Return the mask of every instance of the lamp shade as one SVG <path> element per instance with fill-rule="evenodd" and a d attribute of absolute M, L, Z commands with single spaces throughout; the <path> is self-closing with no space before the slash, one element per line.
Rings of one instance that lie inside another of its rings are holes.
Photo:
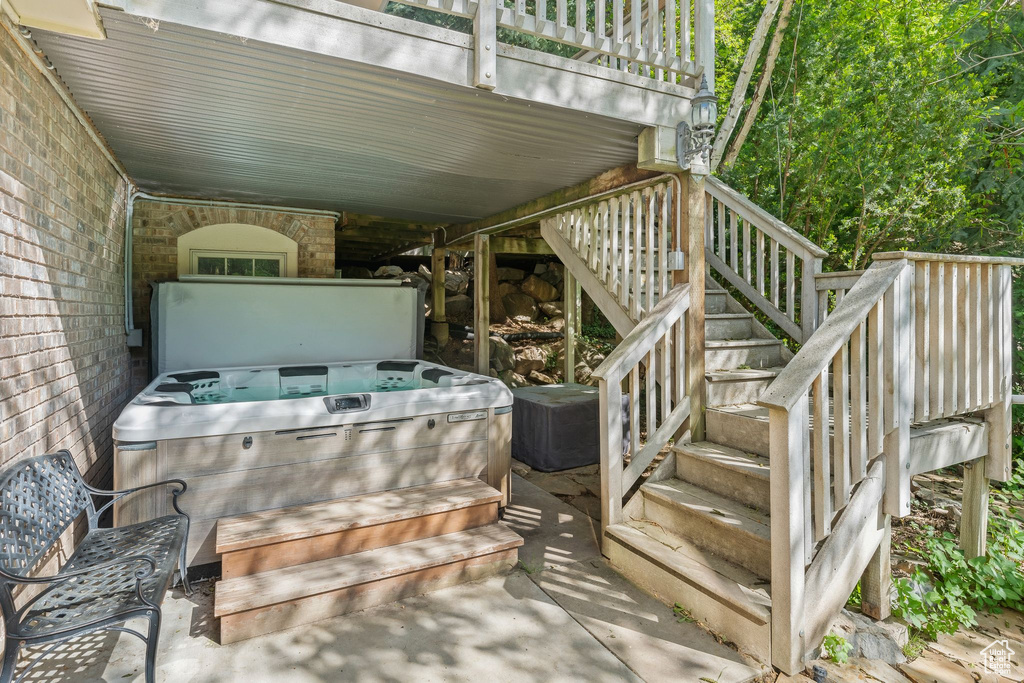
<path fill-rule="evenodd" d="M 715 95 L 708 87 L 706 77 L 702 77 L 701 87 L 691 103 L 691 123 L 695 129 L 700 129 L 714 126 L 717 118 L 717 99 Z"/>

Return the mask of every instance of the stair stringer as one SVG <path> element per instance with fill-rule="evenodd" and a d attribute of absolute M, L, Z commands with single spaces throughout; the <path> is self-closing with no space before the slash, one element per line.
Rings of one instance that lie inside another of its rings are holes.
<path fill-rule="evenodd" d="M 639 321 L 633 320 L 627 311 L 580 257 L 564 237 L 555 227 L 553 219 L 541 220 L 541 235 L 587 294 L 612 325 L 618 334 L 624 338 L 630 333 Z"/>

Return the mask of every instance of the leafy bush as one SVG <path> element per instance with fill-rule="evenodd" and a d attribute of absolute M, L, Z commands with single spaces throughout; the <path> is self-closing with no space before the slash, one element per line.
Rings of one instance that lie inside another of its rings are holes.
<path fill-rule="evenodd" d="M 919 571 L 909 579 L 901 578 L 896 581 L 897 597 L 893 612 L 933 641 L 940 633 L 954 634 L 961 626 L 976 626 L 976 608 L 997 612 L 1003 606 L 1019 611 L 1024 610 L 1024 573 L 1020 570 L 1024 560 L 1024 534 L 1019 521 L 996 511 L 989 518 L 989 543 L 987 556 L 966 559 L 955 536 L 949 532 L 938 534 L 929 527 L 924 527 L 925 547 L 917 552 L 927 563 L 926 572 Z"/>
<path fill-rule="evenodd" d="M 843 637 L 833 633 L 829 633 L 824 639 L 822 645 L 822 651 L 825 656 L 838 664 L 845 664 L 848 660 L 850 652 L 852 648 L 852 644 Z"/>

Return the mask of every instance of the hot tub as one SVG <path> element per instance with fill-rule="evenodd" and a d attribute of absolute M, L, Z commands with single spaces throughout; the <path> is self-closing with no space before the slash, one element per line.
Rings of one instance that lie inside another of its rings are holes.
<path fill-rule="evenodd" d="M 312 365 L 201 369 L 163 373 L 127 405 L 114 424 L 116 489 L 129 488 L 169 478 L 185 479 L 189 486 L 180 503 L 192 520 L 189 542 L 189 564 L 214 562 L 216 520 L 244 513 L 455 479 L 478 477 L 502 492 L 502 506 L 508 505 L 512 393 L 498 380 L 417 360 L 383 360 Z M 169 499 L 163 491 L 138 493 L 115 508 L 116 524 L 128 524 L 168 513 Z"/>

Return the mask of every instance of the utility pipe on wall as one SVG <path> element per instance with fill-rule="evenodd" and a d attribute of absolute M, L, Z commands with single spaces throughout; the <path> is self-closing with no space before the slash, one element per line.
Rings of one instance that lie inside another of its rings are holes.
<path fill-rule="evenodd" d="M 337 222 L 342 217 L 339 212 L 332 211 L 251 203 L 244 203 L 216 200 L 177 198 L 154 195 L 139 191 L 135 191 L 129 196 L 126 209 L 124 263 L 124 272 L 125 328 L 129 347 L 138 347 L 142 345 L 141 331 L 134 328 L 132 283 L 133 227 L 134 202 L 138 199 L 176 205 L 207 207 L 219 207 L 268 211 L 310 216 L 330 216 Z"/>

